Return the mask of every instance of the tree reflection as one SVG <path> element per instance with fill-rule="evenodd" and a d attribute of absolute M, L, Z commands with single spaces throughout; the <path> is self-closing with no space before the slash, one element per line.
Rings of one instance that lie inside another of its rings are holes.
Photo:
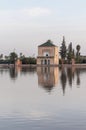
<path fill-rule="evenodd" d="M 22 67 L 20 72 L 21 76 L 23 73 L 24 75 L 27 74 L 34 74 L 36 71 L 36 67 Z"/>
<path fill-rule="evenodd" d="M 18 73 L 20 73 L 20 75 L 24 74 L 24 75 L 28 74 L 32 74 L 36 72 L 36 67 L 31 68 L 33 67 L 12 67 L 8 69 L 10 70 L 9 71 L 11 79 L 16 79 L 18 77 Z"/>
<path fill-rule="evenodd" d="M 68 81 L 70 89 L 72 86 L 73 83 L 74 85 L 74 80 L 78 86 L 80 86 L 81 81 L 80 80 L 81 73 L 82 75 L 85 71 L 86 74 L 86 68 L 70 67 L 62 67 L 64 68 L 60 68 L 61 76 L 60 75 L 61 86 L 62 84 L 63 96 L 65 93 L 66 86 Z M 75 81 L 75 80 L 76 80 L 77 81 Z"/>
<path fill-rule="evenodd" d="M 77 81 L 77 85 L 80 85 L 80 69 L 76 69 Z"/>
<path fill-rule="evenodd" d="M 18 71 L 17 71 L 16 67 L 11 67 L 9 70 L 9 72 L 11 79 L 15 80 L 16 79 L 18 75 Z"/>
<path fill-rule="evenodd" d="M 65 68 L 62 68 L 60 80 L 61 80 L 62 87 L 63 93 L 63 95 L 65 95 L 65 91 L 67 79 Z"/>
<path fill-rule="evenodd" d="M 38 81 L 38 86 L 42 87 L 44 89 L 48 92 L 51 92 L 55 86 L 57 86 L 59 79 L 60 81 L 60 83 L 63 93 L 64 96 L 67 88 L 68 87 L 70 87 L 71 88 L 76 85 L 77 88 L 77 86 L 79 87 L 81 83 L 81 81 L 80 77 L 81 77 L 83 73 L 86 73 L 86 68 L 81 68 L 73 66 L 74 67 L 64 67 L 60 68 L 56 67 L 14 67 L 0 68 L 0 75 L 3 76 L 5 74 L 9 74 L 10 78 L 13 80 L 17 79 L 19 75 L 21 79 L 22 74 L 23 75 L 26 76 L 27 74 L 31 76 L 33 73 L 33 77 L 35 72 L 36 73 L 37 71 Z M 60 77 L 59 75 L 60 72 Z"/>
<path fill-rule="evenodd" d="M 3 75 L 4 73 L 8 73 L 9 69 L 8 71 L 8 68 L 3 68 L 5 69 L 0 68 L 0 74 Z"/>
<path fill-rule="evenodd" d="M 74 80 L 75 68 L 73 67 L 71 68 L 67 68 L 67 76 L 70 87 L 72 87 L 72 81 Z"/>

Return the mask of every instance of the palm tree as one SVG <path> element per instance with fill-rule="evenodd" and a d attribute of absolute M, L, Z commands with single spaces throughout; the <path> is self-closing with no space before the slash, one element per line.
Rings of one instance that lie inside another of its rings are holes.
<path fill-rule="evenodd" d="M 76 48 L 78 56 L 79 56 L 80 53 L 79 52 L 81 47 L 79 46 L 81 45 L 77 45 Z"/>
<path fill-rule="evenodd" d="M 80 45 L 77 45 L 76 48 L 77 52 L 76 53 L 76 60 L 79 64 L 80 60 L 80 49 L 81 49 Z"/>

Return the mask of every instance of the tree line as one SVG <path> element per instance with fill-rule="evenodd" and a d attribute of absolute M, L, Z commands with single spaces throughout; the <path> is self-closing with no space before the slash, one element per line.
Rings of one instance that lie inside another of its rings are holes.
<path fill-rule="evenodd" d="M 31 58 L 31 56 L 27 57 L 23 54 L 21 52 L 18 57 L 18 54 L 14 51 L 12 52 L 7 56 L 3 56 L 3 54 L 0 55 L 0 64 L 15 64 L 15 62 L 19 59 L 22 63 L 23 64 L 36 64 L 36 58 L 32 56 Z"/>
<path fill-rule="evenodd" d="M 60 53 L 59 51 L 60 55 L 61 59 L 60 57 L 60 63 L 63 64 L 65 63 L 70 64 L 72 63 L 72 58 L 75 62 L 76 63 L 82 63 L 83 62 L 81 58 L 81 54 L 80 51 L 81 47 L 78 43 L 76 46 L 76 51 L 73 47 L 72 42 L 70 42 L 67 48 L 65 38 L 63 35 L 63 40 L 60 47 Z"/>
<path fill-rule="evenodd" d="M 69 43 L 67 47 L 66 44 L 65 38 L 63 35 L 63 39 L 61 44 L 59 53 L 60 55 L 59 63 L 62 64 L 72 64 L 72 60 L 74 60 L 75 63 L 86 63 L 86 59 L 82 59 L 81 57 L 81 53 L 80 52 L 81 47 L 78 43 L 76 46 L 76 49 L 73 48 L 72 42 Z M 33 56 L 31 57 L 32 56 L 27 57 L 22 53 L 21 52 L 18 57 L 18 54 L 14 51 L 12 52 L 7 56 L 3 56 L 3 54 L 0 55 L 0 64 L 15 64 L 15 60 L 16 62 L 18 58 L 22 63 L 23 64 L 36 64 L 37 59 Z"/>

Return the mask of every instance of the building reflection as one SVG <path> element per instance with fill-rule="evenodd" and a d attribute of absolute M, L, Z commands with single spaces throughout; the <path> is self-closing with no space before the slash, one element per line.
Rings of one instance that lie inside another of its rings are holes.
<path fill-rule="evenodd" d="M 53 88 L 58 82 L 58 77 L 59 79 L 58 72 L 59 74 L 58 67 L 37 67 L 38 83 L 38 85 L 42 87 L 49 92 L 53 89 Z"/>
<path fill-rule="evenodd" d="M 38 78 L 35 80 L 38 80 L 38 85 L 45 89 L 47 92 L 51 92 L 54 87 L 58 84 L 58 81 L 60 81 L 59 84 L 60 82 L 59 86 L 63 89 L 62 90 L 64 96 L 66 92 L 66 88 L 67 90 L 69 86 L 72 89 L 73 86 L 75 86 L 79 88 L 81 83 L 81 78 L 82 80 L 81 76 L 86 73 L 86 68 L 72 67 L 64 67 L 60 68 L 56 67 L 8 67 L 6 68 L 0 68 L 0 75 L 3 76 L 5 74 L 9 74 L 9 75 L 12 81 L 13 80 L 14 80 L 18 78 L 19 76 L 19 79 L 22 75 L 24 76 L 28 75 L 29 76 L 33 75 L 32 77 L 32 79 L 34 75 L 35 76 Z"/>

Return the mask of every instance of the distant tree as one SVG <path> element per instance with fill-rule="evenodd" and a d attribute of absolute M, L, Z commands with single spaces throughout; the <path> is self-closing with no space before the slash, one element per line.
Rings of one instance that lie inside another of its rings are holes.
<path fill-rule="evenodd" d="M 74 49 L 72 47 L 72 43 L 71 41 L 68 47 L 67 56 L 68 63 L 71 63 L 73 58 L 75 57 Z"/>
<path fill-rule="evenodd" d="M 10 64 L 10 57 L 6 55 L 4 57 L 3 63 L 6 64 Z"/>
<path fill-rule="evenodd" d="M 75 58 L 75 52 L 73 48 L 73 58 Z"/>
<path fill-rule="evenodd" d="M 77 45 L 76 48 L 77 52 L 76 55 L 79 56 L 80 56 L 80 47 L 81 49 L 80 45 Z"/>
<path fill-rule="evenodd" d="M 26 57 L 22 54 L 24 53 L 20 53 L 20 56 L 19 57 L 21 61 Z"/>
<path fill-rule="evenodd" d="M 32 57 L 26 57 L 21 60 L 22 62 L 22 64 L 36 64 L 36 58 Z"/>
<path fill-rule="evenodd" d="M 24 64 L 29 64 L 29 61 L 27 57 L 25 57 L 21 59 L 23 65 Z"/>
<path fill-rule="evenodd" d="M 60 52 L 59 52 L 62 60 L 62 64 L 63 64 L 66 57 L 67 51 L 66 46 L 65 37 L 63 35 L 63 40 L 60 48 Z"/>
<path fill-rule="evenodd" d="M 10 63 L 16 64 L 15 63 L 16 59 L 17 61 L 18 56 L 15 52 L 11 52 L 9 56 L 10 58 Z"/>
<path fill-rule="evenodd" d="M 20 54 L 20 57 L 22 57 L 22 51 Z"/>
<path fill-rule="evenodd" d="M 72 42 L 71 41 L 68 48 L 70 53 L 71 51 L 71 54 L 73 50 L 72 47 Z"/>
<path fill-rule="evenodd" d="M 30 57 L 28 58 L 29 64 L 36 64 L 36 58 L 32 57 Z"/>
<path fill-rule="evenodd" d="M 9 56 L 6 56 L 5 54 L 5 60 L 9 60 Z"/>
<path fill-rule="evenodd" d="M 0 60 L 4 59 L 3 58 L 3 54 L 0 55 Z"/>
<path fill-rule="evenodd" d="M 77 45 L 76 48 L 77 52 L 76 53 L 76 62 L 78 62 L 79 64 L 80 60 L 80 49 L 81 49 L 80 45 Z"/>

